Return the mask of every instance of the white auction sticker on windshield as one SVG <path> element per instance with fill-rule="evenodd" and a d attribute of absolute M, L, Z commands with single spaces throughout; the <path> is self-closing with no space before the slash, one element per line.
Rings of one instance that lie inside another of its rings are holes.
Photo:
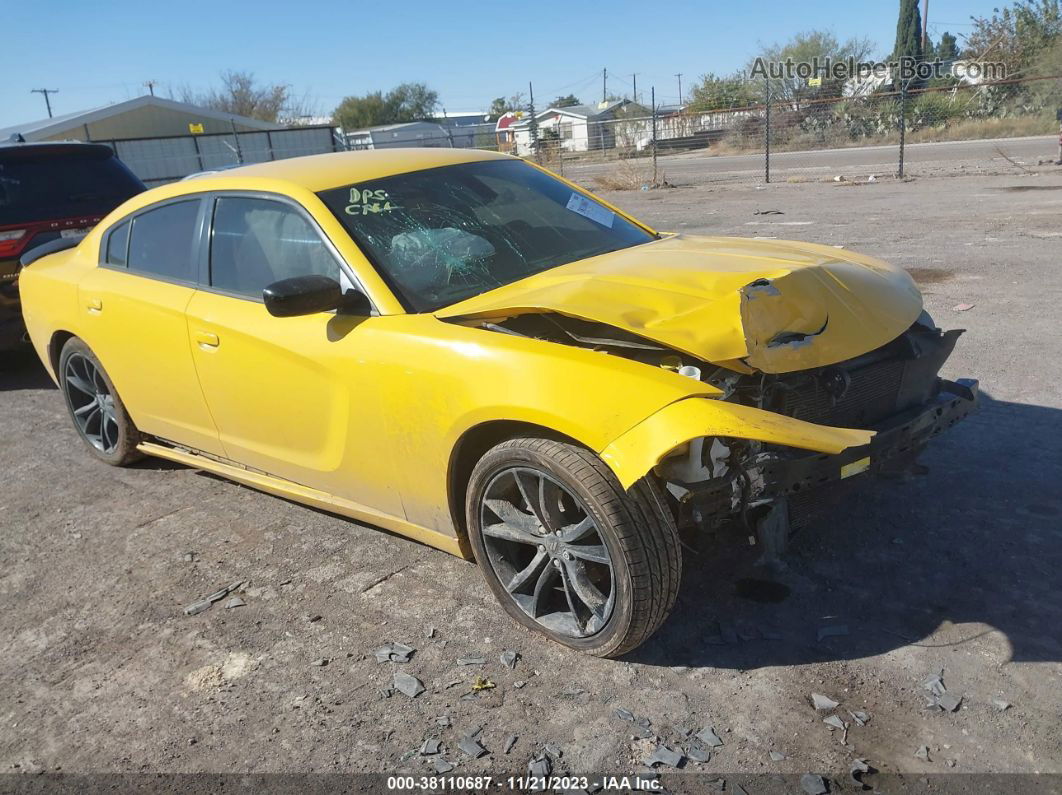
<path fill-rule="evenodd" d="M 570 210 L 584 216 L 605 227 L 612 228 L 615 217 L 615 213 L 583 196 L 573 192 L 566 206 Z"/>

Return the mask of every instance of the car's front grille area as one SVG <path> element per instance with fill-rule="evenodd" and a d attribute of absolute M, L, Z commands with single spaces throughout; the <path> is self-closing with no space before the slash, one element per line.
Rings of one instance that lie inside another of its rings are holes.
<path fill-rule="evenodd" d="M 840 398 L 834 398 L 821 378 L 810 378 L 785 390 L 783 394 L 781 413 L 808 422 L 839 427 L 868 428 L 896 413 L 899 393 L 906 361 L 896 359 L 888 359 L 847 372 L 850 382 Z"/>

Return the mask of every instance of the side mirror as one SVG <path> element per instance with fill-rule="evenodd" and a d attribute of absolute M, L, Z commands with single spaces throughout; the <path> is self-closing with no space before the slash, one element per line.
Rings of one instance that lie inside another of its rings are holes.
<path fill-rule="evenodd" d="M 352 314 L 369 314 L 371 307 L 367 296 L 356 290 L 349 290 L 344 294 L 338 281 L 323 275 L 305 275 L 277 281 L 267 286 L 263 291 L 263 299 L 267 312 L 276 317 L 293 317 L 337 310 Z"/>

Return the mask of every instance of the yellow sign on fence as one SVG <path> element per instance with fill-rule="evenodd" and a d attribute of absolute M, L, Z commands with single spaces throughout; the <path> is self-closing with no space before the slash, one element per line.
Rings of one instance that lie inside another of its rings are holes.
<path fill-rule="evenodd" d="M 194 122 L 190 122 L 188 125 L 189 132 L 192 134 L 202 134 L 204 131 L 204 126 L 202 123 Z"/>
<path fill-rule="evenodd" d="M 822 82 L 822 77 L 817 77 L 813 78 L 808 78 L 808 85 L 809 87 L 813 86 L 818 87 L 816 86 L 821 86 Z"/>

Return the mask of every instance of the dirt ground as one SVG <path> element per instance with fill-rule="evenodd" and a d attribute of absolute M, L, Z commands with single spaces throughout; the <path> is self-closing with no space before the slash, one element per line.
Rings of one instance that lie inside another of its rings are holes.
<path fill-rule="evenodd" d="M 847 246 L 889 259 L 916 274 L 939 326 L 967 328 L 944 374 L 982 379 L 982 411 L 934 443 L 923 458 L 928 474 L 864 487 L 793 541 L 786 573 L 769 582 L 743 537 L 699 538 L 687 553 L 684 584 L 675 613 L 653 640 L 620 662 L 583 657 L 524 632 L 497 607 L 474 566 L 416 543 L 160 461 L 117 470 L 96 462 L 80 447 L 57 392 L 34 361 L 7 360 L 0 376 L 4 484 L 0 508 L 0 772 L 433 773 L 436 757 L 418 754 L 425 739 L 437 738 L 455 773 L 519 773 L 549 745 L 554 772 L 621 773 L 642 770 L 657 741 L 686 754 L 693 732 L 712 726 L 722 742 L 707 762 L 684 761 L 682 770 L 719 776 L 819 772 L 847 787 L 850 763 L 860 757 L 882 773 L 1062 773 L 1062 342 L 1062 173 L 1034 175 L 967 177 L 853 185 L 812 183 L 618 193 L 607 197 L 661 229 L 700 233 L 787 237 Z M 185 615 L 182 607 L 237 580 L 243 606 Z M 962 699 L 954 713 L 926 709 L 926 678 L 940 673 L 948 694 Z M 386 693 L 396 669 L 418 676 L 428 689 L 416 698 Z M 393 640 L 417 649 L 408 663 L 377 662 L 373 650 Z M 457 745 L 475 730 L 486 754 L 475 760 Z M 812 692 L 840 702 L 835 712 L 814 710 Z M 652 722 L 647 731 L 614 715 L 619 708 Z M 497 686 L 467 697 L 479 675 Z M 520 654 L 513 671 L 498 660 L 506 649 Z M 479 655 L 487 662 L 463 666 L 458 659 Z M 848 729 L 823 724 L 834 713 Z"/>

